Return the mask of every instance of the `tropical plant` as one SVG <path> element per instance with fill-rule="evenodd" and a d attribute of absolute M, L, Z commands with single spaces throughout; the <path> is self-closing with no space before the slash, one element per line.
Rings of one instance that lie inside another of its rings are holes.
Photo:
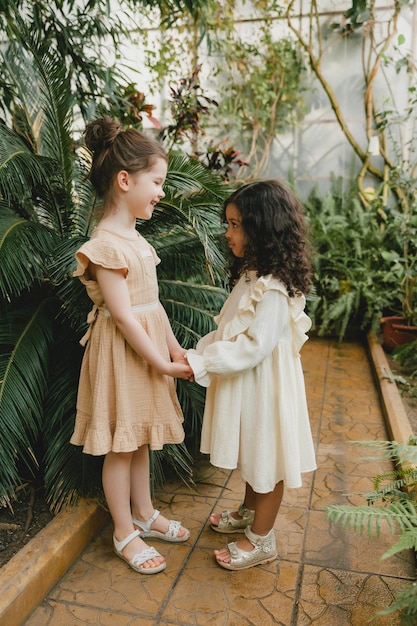
<path fill-rule="evenodd" d="M 399 370 L 398 375 L 396 375 L 395 380 L 403 397 L 407 398 L 408 402 L 414 406 L 417 404 L 417 340 L 415 340 L 396 347 L 391 354 L 393 361 L 393 369 Z"/>
<path fill-rule="evenodd" d="M 308 302 L 308 311 L 319 334 L 333 333 L 342 341 L 348 329 L 367 331 L 376 328 L 380 318 L 387 310 L 400 306 L 402 292 L 398 276 L 392 272 L 393 257 L 401 254 L 401 245 L 393 224 L 387 225 L 388 216 L 381 216 L 376 205 L 373 210 L 364 207 L 357 196 L 356 185 L 352 182 L 347 189 L 344 179 L 334 178 L 330 190 L 322 196 L 314 189 L 304 204 L 309 224 L 310 235 L 314 245 L 313 264 L 314 274 L 313 279 L 314 289 L 312 298 Z"/>
<path fill-rule="evenodd" d="M 354 531 L 362 534 L 366 531 L 369 537 L 374 536 L 379 537 L 383 525 L 388 527 L 392 533 L 397 535 L 397 541 L 381 558 L 389 558 L 404 550 L 417 550 L 417 512 L 416 497 L 417 475 L 417 438 L 412 436 L 407 443 L 400 444 L 396 442 L 384 441 L 371 442 L 367 441 L 357 443 L 377 451 L 378 455 L 372 457 L 372 461 L 378 458 L 390 459 L 393 463 L 395 468 L 392 472 L 374 477 L 374 491 L 361 494 L 367 504 L 361 505 L 331 505 L 326 508 L 327 516 L 333 523 L 348 527 Z M 395 601 L 391 606 L 377 613 L 375 617 L 400 612 L 402 623 L 411 625 L 416 623 L 417 613 L 417 586 L 413 584 L 398 593 Z"/>
<path fill-rule="evenodd" d="M 73 133 L 75 102 L 72 92 L 71 76 L 54 49 L 46 50 L 21 19 L 14 24 L 14 34 L 19 44 L 1 53 L 8 68 L 13 92 L 13 127 L 0 123 L 0 419 L 3 435 L 0 445 L 0 503 L 6 503 L 13 497 L 14 489 L 25 478 L 43 479 L 51 507 L 56 510 L 81 495 L 95 492 L 99 484 L 100 460 L 88 458 L 68 443 L 73 426 L 78 373 L 82 351 L 78 344 L 90 305 L 81 285 L 70 277 L 74 267 L 74 252 L 88 236 L 94 224 L 94 202 L 91 188 L 85 176 L 88 166 L 88 158 Z M 184 345 L 193 345 L 197 337 L 211 328 L 212 311 L 218 312 L 225 294 L 219 286 L 223 264 L 218 239 L 220 231 L 219 207 L 230 190 L 226 183 L 197 162 L 184 155 L 171 153 L 164 200 L 151 223 L 143 226 L 143 232 L 161 256 L 161 299 L 168 311 L 175 331 Z M 179 385 L 179 393 L 186 415 L 186 428 L 190 436 L 198 431 L 203 395 L 196 385 Z M 153 458 L 157 479 L 167 462 L 184 477 L 189 476 L 191 459 L 185 446 L 169 446 Z"/>

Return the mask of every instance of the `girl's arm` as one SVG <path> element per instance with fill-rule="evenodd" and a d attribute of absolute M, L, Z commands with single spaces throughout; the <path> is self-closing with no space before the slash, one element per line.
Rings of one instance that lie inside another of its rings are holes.
<path fill-rule="evenodd" d="M 174 377 L 186 379 L 192 375 L 192 371 L 185 361 L 179 362 L 169 362 L 165 360 L 156 348 L 146 332 L 134 316 L 132 312 L 130 298 L 125 278 L 122 272 L 117 270 L 107 269 L 101 266 L 94 266 L 94 273 L 101 290 L 106 305 L 116 325 L 134 351 L 138 354 L 160 373 Z"/>
<path fill-rule="evenodd" d="M 169 319 L 163 306 L 160 302 L 159 304 L 162 316 L 164 321 L 165 333 L 166 340 L 168 347 L 170 355 L 173 361 L 178 361 L 183 360 L 186 350 L 182 348 L 175 336 L 172 329 Z"/>
<path fill-rule="evenodd" d="M 291 342 L 291 337 L 288 330 L 289 320 L 289 309 L 287 297 L 279 291 L 271 290 L 266 293 L 256 307 L 255 316 L 245 331 L 230 340 L 223 340 L 215 341 L 198 353 L 194 350 L 187 351 L 186 356 L 194 372 L 196 382 L 203 386 L 210 386 L 212 375 L 227 377 L 235 375 L 255 367 L 273 350 L 280 340 Z"/>

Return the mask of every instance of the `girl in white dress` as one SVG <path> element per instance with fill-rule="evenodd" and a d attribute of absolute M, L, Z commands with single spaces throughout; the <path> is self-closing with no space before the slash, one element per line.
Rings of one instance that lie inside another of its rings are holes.
<path fill-rule="evenodd" d="M 193 370 L 196 382 L 208 388 L 202 428 L 201 452 L 209 454 L 212 465 L 228 469 L 239 468 L 245 484 L 245 498 L 236 512 L 226 511 L 210 516 L 211 528 L 217 532 L 226 533 L 245 532 L 245 537 L 214 553 L 218 564 L 226 569 L 239 570 L 277 559 L 274 525 L 285 487 L 296 488 L 302 485 L 301 473 L 316 470 L 315 456 L 308 415 L 303 374 L 299 353 L 312 322 L 304 312 L 305 298 L 311 283 L 311 269 L 305 224 L 301 205 L 291 190 L 275 179 L 246 184 L 241 187 L 225 202 L 224 215 L 227 224 L 226 239 L 233 255 L 231 266 L 231 293 L 216 320 L 219 328 L 201 339 L 194 350 L 189 350 L 186 355 Z"/>

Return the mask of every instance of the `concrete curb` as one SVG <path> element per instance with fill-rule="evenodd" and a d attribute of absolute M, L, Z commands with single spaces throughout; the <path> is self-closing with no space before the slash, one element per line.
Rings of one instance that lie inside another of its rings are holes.
<path fill-rule="evenodd" d="M 7 626 L 20 626 L 40 603 L 86 547 L 90 541 L 109 519 L 108 513 L 94 502 L 83 500 L 76 506 L 66 509 L 60 513 L 7 563 L 0 570 L 0 624 Z"/>
<path fill-rule="evenodd" d="M 400 443 L 406 443 L 413 434 L 412 428 L 402 401 L 400 393 L 396 384 L 391 375 L 391 370 L 382 347 L 378 338 L 374 333 L 368 333 L 367 340 L 371 366 L 372 366 L 379 391 L 383 410 L 390 440 Z"/>

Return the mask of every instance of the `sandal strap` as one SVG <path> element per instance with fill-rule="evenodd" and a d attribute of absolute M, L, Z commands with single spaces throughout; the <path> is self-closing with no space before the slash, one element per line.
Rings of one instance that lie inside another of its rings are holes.
<path fill-rule="evenodd" d="M 181 522 L 177 520 L 169 520 L 169 527 L 167 532 L 165 533 L 166 537 L 173 538 L 179 537 L 178 536 L 178 534 L 181 528 Z"/>
<path fill-rule="evenodd" d="M 250 510 L 242 502 L 239 506 L 237 511 L 241 519 L 235 519 L 232 515 L 230 511 L 221 511 L 219 522 L 217 526 L 220 530 L 225 529 L 225 530 L 234 528 L 237 529 L 243 528 L 253 521 L 254 515 L 254 511 Z"/>
<path fill-rule="evenodd" d="M 130 564 L 139 567 L 146 562 L 156 557 L 160 557 L 161 556 L 153 546 L 145 548 L 142 552 L 136 554 L 130 562 Z"/>
<path fill-rule="evenodd" d="M 263 552 L 267 553 L 276 549 L 276 541 L 275 536 L 274 529 L 272 529 L 265 535 L 258 535 L 252 532 L 252 526 L 247 526 L 244 531 L 247 538 L 254 547 L 262 549 Z"/>
<path fill-rule="evenodd" d="M 141 530 L 145 532 L 149 532 L 151 529 L 152 524 L 153 524 L 160 514 L 159 510 L 155 509 L 151 517 L 146 521 L 142 521 L 135 519 L 137 518 L 132 518 L 133 523 L 137 526 L 141 528 Z"/>
<path fill-rule="evenodd" d="M 135 530 L 125 538 L 123 540 L 119 541 L 113 536 L 114 544 L 116 548 L 117 551 L 121 553 L 124 548 L 134 539 L 140 535 L 139 531 Z"/>
<path fill-rule="evenodd" d="M 238 508 L 238 511 L 237 511 L 240 516 L 240 517 L 245 518 L 249 517 L 254 514 L 254 510 L 252 510 L 247 507 L 246 507 L 244 503 L 241 503 Z"/>

